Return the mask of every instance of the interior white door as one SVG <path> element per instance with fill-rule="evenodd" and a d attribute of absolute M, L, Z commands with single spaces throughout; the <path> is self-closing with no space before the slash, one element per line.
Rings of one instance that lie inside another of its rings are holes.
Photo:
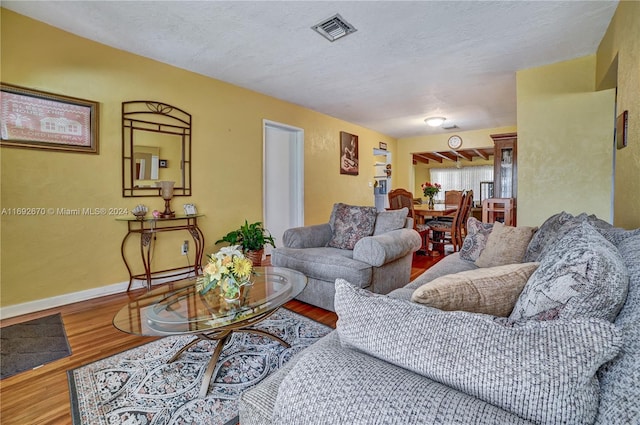
<path fill-rule="evenodd" d="M 304 222 L 304 196 L 303 152 L 304 134 L 302 129 L 297 128 L 274 122 L 264 120 L 264 185 L 263 189 L 264 197 L 264 224 L 275 239 L 276 246 L 282 246 L 282 236 L 288 228 L 303 226 Z M 265 249 L 265 254 L 270 254 L 272 248 L 268 245 Z"/>

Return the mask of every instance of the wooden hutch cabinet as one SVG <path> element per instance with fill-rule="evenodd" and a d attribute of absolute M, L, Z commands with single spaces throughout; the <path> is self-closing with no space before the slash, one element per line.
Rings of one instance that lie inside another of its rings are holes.
<path fill-rule="evenodd" d="M 507 225 L 516 226 L 517 190 L 517 133 L 491 134 L 494 144 L 494 175 L 493 198 L 489 199 L 483 201 L 483 221 L 488 222 L 492 222 L 496 220 L 502 221 Z"/>
<path fill-rule="evenodd" d="M 503 134 L 498 134 L 490 135 L 494 142 L 494 197 L 499 198 L 517 198 L 517 133 L 507 133 Z"/>

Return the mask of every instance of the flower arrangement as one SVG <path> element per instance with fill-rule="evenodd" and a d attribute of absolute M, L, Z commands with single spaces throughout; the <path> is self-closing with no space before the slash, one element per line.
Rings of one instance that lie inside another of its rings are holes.
<path fill-rule="evenodd" d="M 421 185 L 422 189 L 425 197 L 432 198 L 437 194 L 439 193 L 441 189 L 441 185 L 437 183 L 426 182 Z"/>
<path fill-rule="evenodd" d="M 203 271 L 203 276 L 197 279 L 196 288 L 201 294 L 205 294 L 210 290 L 219 286 L 224 297 L 228 299 L 236 299 L 239 295 L 241 286 L 249 283 L 250 277 L 254 274 L 252 261 L 246 257 L 241 250 L 239 245 L 228 246 L 221 248 L 217 253 L 208 255 L 209 260 Z"/>

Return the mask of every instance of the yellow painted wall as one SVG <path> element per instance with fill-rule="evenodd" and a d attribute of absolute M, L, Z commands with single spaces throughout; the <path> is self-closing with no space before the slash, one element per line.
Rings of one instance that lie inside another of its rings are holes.
<path fill-rule="evenodd" d="M 1 8 L 1 78 L 3 82 L 100 102 L 100 155 L 92 155 L 9 148 L 1 148 L 1 209 L 30 207 L 53 208 L 132 208 L 141 201 L 152 209 L 163 209 L 161 198 L 121 198 L 121 102 L 133 100 L 155 100 L 174 105 L 193 115 L 193 196 L 173 198 L 172 208 L 180 212 L 184 203 L 194 203 L 206 216 L 199 221 L 206 238 L 206 253 L 214 249 L 213 242 L 242 223 L 243 218 L 253 221 L 262 221 L 262 132 L 263 118 L 302 128 L 305 132 L 305 223 L 312 224 L 327 221 L 334 201 L 373 206 L 373 190 L 367 186 L 373 179 L 373 148 L 385 142 L 395 158 L 396 140 L 376 132 L 279 100 L 90 41 Z M 30 216 L 3 214 L 1 218 L 1 306 L 8 306 L 127 281 L 128 276 L 120 255 L 120 245 L 127 226 L 108 215 L 88 216 L 53 214 Z M 359 136 L 360 176 L 339 175 L 339 131 L 346 131 Z M 155 267 L 186 265 L 185 257 L 180 256 L 179 247 L 187 234 L 159 234 L 153 262 Z M 130 243 L 127 252 L 137 259 L 136 243 Z"/>
<path fill-rule="evenodd" d="M 586 212 L 608 221 L 612 220 L 611 199 L 614 104 L 614 90 L 595 92 L 595 55 L 532 69 L 517 72 L 518 146 L 518 208 L 517 213 L 519 225 L 538 225 L 551 215 L 563 210 L 575 214 Z"/>
<path fill-rule="evenodd" d="M 413 165 L 412 154 L 417 152 L 438 151 L 448 150 L 448 140 L 451 135 L 456 134 L 460 136 L 463 140 L 462 149 L 494 147 L 490 134 L 496 134 L 507 133 L 517 131 L 515 126 L 503 127 L 486 129 L 471 131 L 460 131 L 435 135 L 430 135 L 399 139 L 397 146 L 397 157 L 396 162 L 398 165 L 394 186 L 402 188 L 412 188 L 413 193 L 417 196 L 421 195 L 420 185 L 429 178 L 428 166 L 421 164 Z M 473 160 L 472 164 L 476 165 L 481 164 L 486 164 L 486 161 Z M 463 165 L 469 164 L 468 161 L 462 161 Z"/>
<path fill-rule="evenodd" d="M 597 52 L 597 68 L 596 81 L 598 89 L 618 87 L 617 96 L 618 114 L 625 110 L 629 111 L 628 130 L 628 147 L 615 151 L 614 225 L 630 229 L 640 227 L 640 1 L 621 1 Z"/>

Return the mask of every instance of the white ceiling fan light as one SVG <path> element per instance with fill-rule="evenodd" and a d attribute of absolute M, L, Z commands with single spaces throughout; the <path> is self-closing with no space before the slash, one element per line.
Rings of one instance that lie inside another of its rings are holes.
<path fill-rule="evenodd" d="M 446 120 L 446 118 L 442 117 L 429 117 L 424 120 L 427 125 L 431 127 L 438 127 L 442 125 L 443 125 Z"/>

